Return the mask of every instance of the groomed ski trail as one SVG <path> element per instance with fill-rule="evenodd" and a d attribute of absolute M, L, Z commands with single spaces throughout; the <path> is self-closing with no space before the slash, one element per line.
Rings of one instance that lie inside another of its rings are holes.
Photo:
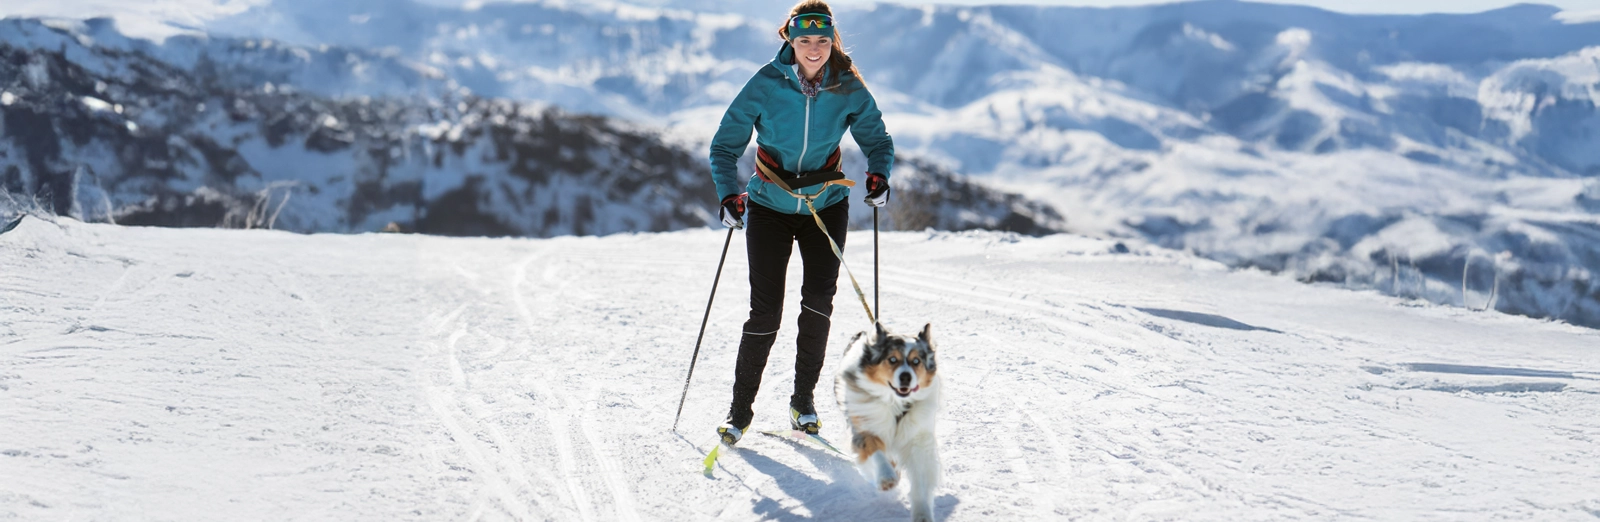
<path fill-rule="evenodd" d="M 0 519 L 125 518 L 131 513 L 176 520 L 334 517 L 351 520 L 694 520 L 841 519 L 900 522 L 908 518 L 901 491 L 879 494 L 861 478 L 852 462 L 807 442 L 752 436 L 722 458 L 713 480 L 700 476 L 700 462 L 727 407 L 736 348 L 749 297 L 742 236 L 732 245 L 679 430 L 669 428 L 724 233 L 710 230 L 540 240 L 460 239 L 396 235 L 306 236 L 266 231 L 180 230 L 29 221 L 0 238 L 0 418 L 13 429 L 0 432 Z M 1403 302 L 1378 295 L 1305 285 L 1146 247 L 1116 256 L 1106 241 L 1065 236 L 1031 239 L 1001 233 L 883 233 L 882 307 L 889 328 L 908 333 L 931 321 L 947 393 L 938 426 L 945 474 L 934 503 L 939 520 L 1064 519 L 1320 520 L 1334 518 L 1587 519 L 1600 509 L 1592 490 L 1600 429 L 1599 334 L 1562 325 Z M 755 429 L 786 428 L 800 272 L 794 256 L 784 321 L 757 399 Z M 849 338 L 870 325 L 840 294 L 817 403 L 825 438 L 848 442 L 848 429 L 830 394 L 839 356 Z M 870 238 L 853 231 L 845 256 L 865 274 L 871 265 Z"/>

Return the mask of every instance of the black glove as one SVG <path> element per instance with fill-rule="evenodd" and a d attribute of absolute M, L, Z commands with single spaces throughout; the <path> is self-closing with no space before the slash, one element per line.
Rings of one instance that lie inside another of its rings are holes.
<path fill-rule="evenodd" d="M 743 218 L 745 211 L 747 193 L 741 193 L 725 197 L 721 202 L 720 220 L 727 228 L 738 229 L 743 227 Z"/>
<path fill-rule="evenodd" d="M 868 172 L 867 174 L 866 185 L 867 193 L 864 199 L 865 203 L 873 207 L 883 207 L 888 201 L 890 188 L 886 177 L 880 174 Z"/>

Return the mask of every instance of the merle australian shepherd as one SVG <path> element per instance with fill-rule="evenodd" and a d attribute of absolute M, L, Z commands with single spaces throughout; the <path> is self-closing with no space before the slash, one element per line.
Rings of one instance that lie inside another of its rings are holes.
<path fill-rule="evenodd" d="M 882 491 L 893 489 L 898 483 L 903 469 L 908 480 L 912 519 L 917 522 L 933 521 L 933 494 L 939 483 L 941 470 L 935 428 L 940 392 L 940 381 L 936 373 L 935 350 L 928 324 L 916 336 L 892 335 L 879 322 L 872 332 L 861 332 L 854 337 L 843 357 L 835 384 L 836 397 L 849 422 L 852 433 L 852 447 L 864 475 Z"/>

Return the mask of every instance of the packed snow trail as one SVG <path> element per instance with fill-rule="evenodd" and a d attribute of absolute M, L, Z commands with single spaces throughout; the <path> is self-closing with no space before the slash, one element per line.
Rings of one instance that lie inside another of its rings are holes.
<path fill-rule="evenodd" d="M 0 239 L 0 519 L 590 520 L 907 520 L 902 494 L 874 492 L 847 459 L 806 442 L 759 436 L 724 454 L 710 480 L 699 469 L 729 400 L 735 350 L 749 295 L 741 238 L 734 239 L 679 430 L 669 430 L 724 232 L 711 230 L 539 240 L 136 228 L 28 219 Z M 882 312 L 891 330 L 910 331 L 931 321 L 947 390 L 940 428 L 945 484 L 935 498 L 940 520 L 1053 519 L 1319 520 L 1351 518 L 1592 520 L 1600 511 L 1600 332 L 1560 324 L 1426 305 L 1224 268 L 1183 254 L 1135 246 L 1131 254 L 1113 254 L 1110 242 L 1071 236 L 1025 238 L 993 233 L 883 233 Z M 782 429 L 792 379 L 794 294 L 758 399 L 756 429 Z M 863 314 L 839 303 L 821 390 L 824 396 L 847 338 L 869 326 Z M 825 438 L 849 440 L 836 404 L 818 400 Z M 858 267 L 871 264 L 870 237 L 855 233 L 845 254 Z"/>

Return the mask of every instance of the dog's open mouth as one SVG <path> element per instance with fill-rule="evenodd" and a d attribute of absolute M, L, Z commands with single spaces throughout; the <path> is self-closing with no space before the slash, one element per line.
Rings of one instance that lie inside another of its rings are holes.
<path fill-rule="evenodd" d="M 894 388 L 894 391 L 901 397 L 905 397 L 920 390 L 920 385 L 907 388 Z"/>

